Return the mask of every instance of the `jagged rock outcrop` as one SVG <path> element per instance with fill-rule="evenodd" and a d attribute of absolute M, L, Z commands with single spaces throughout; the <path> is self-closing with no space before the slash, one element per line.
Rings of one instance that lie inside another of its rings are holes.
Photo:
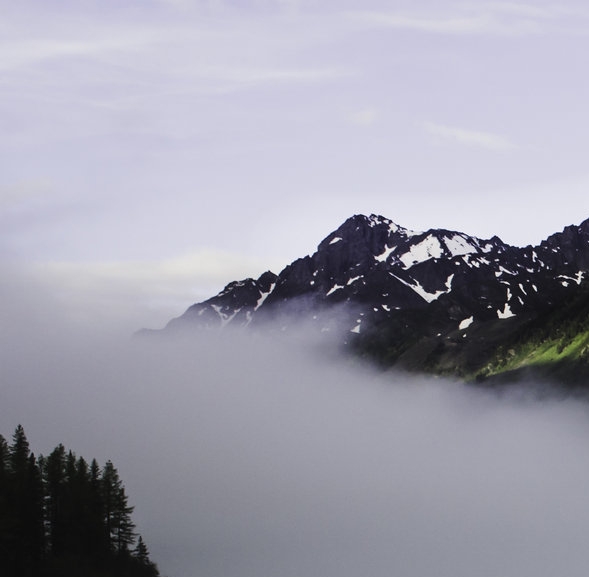
<path fill-rule="evenodd" d="M 189 324 L 200 327 L 209 328 L 220 328 L 230 323 L 234 326 L 245 326 L 249 324 L 253 314 L 261 305 L 265 299 L 272 291 L 278 277 L 274 273 L 267 271 L 256 280 L 249 278 L 244 280 L 231 282 L 217 295 L 203 302 L 191 305 L 181 317 L 174 319 L 167 325 L 167 329 L 184 328 Z"/>

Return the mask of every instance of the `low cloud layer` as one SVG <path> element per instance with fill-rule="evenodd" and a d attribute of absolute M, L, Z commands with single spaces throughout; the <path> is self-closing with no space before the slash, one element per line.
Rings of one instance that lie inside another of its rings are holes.
<path fill-rule="evenodd" d="M 84 457 L 114 460 L 136 509 L 134 518 L 163 574 L 170 577 L 379 576 L 525 577 L 584 576 L 589 559 L 585 536 L 589 521 L 589 424 L 587 404 L 571 400 L 540 401 L 520 395 L 499 396 L 441 380 L 409 379 L 396 374 L 380 373 L 334 355 L 308 337 L 289 340 L 235 333 L 205 334 L 189 342 L 116 339 L 97 324 L 84 327 L 60 321 L 67 316 L 43 289 L 30 285 L 26 294 L 22 276 L 0 287 L 6 310 L 2 325 L 0 359 L 2 370 L 0 421 L 5 437 L 21 422 L 35 452 L 48 453 L 59 441 Z"/>

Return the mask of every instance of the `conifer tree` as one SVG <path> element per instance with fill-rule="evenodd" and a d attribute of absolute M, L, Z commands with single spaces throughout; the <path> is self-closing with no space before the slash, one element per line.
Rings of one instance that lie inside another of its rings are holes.
<path fill-rule="evenodd" d="M 17 480 L 20 479 L 24 479 L 27 469 L 27 465 L 30 452 L 29 444 L 23 427 L 19 424 L 15 430 L 11 447 L 10 446 L 9 459 L 10 467 Z"/>
<path fill-rule="evenodd" d="M 148 564 L 150 561 L 149 556 L 149 552 L 147 547 L 145 544 L 141 535 L 139 535 L 137 544 L 134 550 L 134 557 L 143 564 Z"/>
<path fill-rule="evenodd" d="M 11 548 L 8 552 L 8 561 L 10 569 L 15 577 L 36 577 L 39 571 L 44 551 L 43 510 L 43 492 L 41 475 L 34 455 L 30 453 L 29 444 L 22 426 L 18 425 L 13 436 L 13 441 L 9 451 L 9 470 L 10 476 L 8 496 L 9 502 L 8 518 L 12 533 Z"/>
<path fill-rule="evenodd" d="M 67 526 L 64 516 L 64 511 L 66 495 L 65 458 L 65 447 L 60 443 L 44 461 L 44 468 L 43 472 L 46 496 L 46 511 L 49 539 L 49 547 L 51 555 L 55 557 L 60 555 L 65 551 L 66 533 Z"/>
<path fill-rule="evenodd" d="M 128 505 L 128 499 L 123 485 L 119 477 L 118 472 L 109 459 L 103 468 L 102 483 L 102 490 L 107 534 L 110 540 L 110 545 L 112 550 L 119 553 L 127 551 L 129 547 L 134 541 L 135 536 L 134 531 L 135 526 L 130 518 L 134 508 Z"/>
<path fill-rule="evenodd" d="M 118 552 L 128 552 L 130 546 L 135 542 L 135 525 L 132 520 L 131 516 L 135 508 L 128 505 L 128 498 L 124 486 L 122 486 L 117 496 L 116 504 L 115 517 L 114 516 L 116 530 L 115 537 L 115 547 Z"/>
<path fill-rule="evenodd" d="M 11 511 L 9 508 L 10 491 L 9 448 L 4 436 L 0 435 L 0 575 L 4 575 L 8 574 L 9 565 L 8 561 L 11 554 L 12 530 L 12 520 Z"/>
<path fill-rule="evenodd" d="M 25 553 L 27 561 L 27 570 L 25 574 L 36 577 L 40 574 L 42 563 L 45 556 L 44 506 L 43 485 L 41 472 L 34 454 L 31 453 L 28 460 L 28 468 L 26 480 L 24 507 L 23 513 L 25 518 L 25 547 L 29 550 Z"/>
<path fill-rule="evenodd" d="M 8 445 L 5 438 L 0 434 L 0 488 L 8 473 L 9 459 L 9 450 Z"/>
<path fill-rule="evenodd" d="M 143 540 L 142 536 L 139 536 L 136 546 L 132 554 L 137 569 L 134 574 L 138 577 L 159 577 L 159 572 L 156 564 L 155 564 L 150 560 L 148 548 Z"/>
<path fill-rule="evenodd" d="M 89 549 L 88 550 L 90 556 L 95 559 L 104 558 L 109 552 L 109 536 L 106 531 L 105 518 L 105 507 L 102 492 L 102 472 L 95 458 L 90 464 L 87 502 L 89 519 L 88 524 L 88 533 L 87 533 Z"/>
<path fill-rule="evenodd" d="M 78 496 L 76 458 L 74 453 L 70 450 L 65 457 L 64 470 L 64 495 L 61 513 L 64 530 L 65 549 L 71 555 L 79 555 L 79 544 L 80 532 Z"/>

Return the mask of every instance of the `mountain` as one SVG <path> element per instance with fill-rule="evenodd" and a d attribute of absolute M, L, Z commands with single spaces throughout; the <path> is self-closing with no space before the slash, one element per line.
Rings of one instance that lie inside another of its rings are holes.
<path fill-rule="evenodd" d="M 218 295 L 192 306 L 163 329 L 164 333 L 189 329 L 274 326 L 284 331 L 303 320 L 320 330 L 334 332 L 343 345 L 384 365 L 480 380 L 503 373 L 520 374 L 522 367 L 535 366 L 540 373 L 563 362 L 574 365 L 573 377 L 585 378 L 585 344 L 581 344 L 584 325 L 578 313 L 589 315 L 589 219 L 577 226 L 570 226 L 535 246 L 512 247 L 496 237 L 484 240 L 459 232 L 442 229 L 417 232 L 406 229 L 381 216 L 354 215 L 320 243 L 314 254 L 295 260 L 278 274 L 266 272 L 257 279 L 247 279 L 230 283 Z M 555 346 L 562 349 L 558 354 L 533 357 L 530 341 L 543 346 L 551 339 L 560 339 Z M 564 332 L 579 340 L 574 354 L 560 346 Z"/>

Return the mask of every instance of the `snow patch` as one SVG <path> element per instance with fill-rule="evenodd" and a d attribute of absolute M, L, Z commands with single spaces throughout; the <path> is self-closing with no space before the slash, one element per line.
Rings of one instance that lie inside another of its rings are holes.
<path fill-rule="evenodd" d="M 569 286 L 569 281 L 574 282 L 579 286 L 581 282 L 583 277 L 583 272 L 580 271 L 573 277 L 565 275 L 559 275 L 558 278 L 563 280 L 561 280 L 561 285 L 565 287 Z"/>
<path fill-rule="evenodd" d="M 276 286 L 276 283 L 272 283 L 268 291 L 269 292 L 262 292 L 260 297 L 257 302 L 253 310 L 257 310 L 263 303 Z"/>
<path fill-rule="evenodd" d="M 472 259 L 471 260 L 470 255 L 467 255 L 463 256 L 463 261 L 469 266 L 473 266 L 478 269 L 479 267 L 480 269 L 481 264 L 479 259 Z"/>
<path fill-rule="evenodd" d="M 342 285 L 338 285 L 336 284 L 327 292 L 325 296 L 328 296 L 332 294 L 338 290 L 342 289 L 345 287 Z"/>
<path fill-rule="evenodd" d="M 474 321 L 474 317 L 472 316 L 465 319 L 460 322 L 458 328 L 461 330 L 465 329 L 471 325 Z"/>
<path fill-rule="evenodd" d="M 409 268 L 414 265 L 423 262 L 432 258 L 438 258 L 442 256 L 443 252 L 442 246 L 437 238 L 432 235 L 429 235 L 420 242 L 414 245 L 412 245 L 408 251 L 400 257 L 400 260 L 403 264 L 405 268 Z"/>
<path fill-rule="evenodd" d="M 414 284 L 408 282 L 400 278 L 392 273 L 388 273 L 392 276 L 413 290 L 422 298 L 427 302 L 430 303 L 438 299 L 441 295 L 445 294 L 451 290 L 451 285 L 454 274 L 450 275 L 447 280 L 445 284 L 446 286 L 446 290 L 441 290 L 434 293 L 430 293 L 426 291 L 422 285 L 418 282 L 414 280 Z"/>
<path fill-rule="evenodd" d="M 472 241 L 458 234 L 449 237 L 444 235 L 443 240 L 447 249 L 453 257 L 472 253 L 478 251 L 478 243 L 473 245 Z"/>
<path fill-rule="evenodd" d="M 211 304 L 211 306 L 219 316 L 221 318 L 221 322 L 223 327 L 227 325 L 239 312 L 242 309 L 237 309 L 230 314 L 226 314 L 222 312 L 221 306 L 217 305 Z"/>
<path fill-rule="evenodd" d="M 335 244 L 343 240 L 341 237 L 334 237 L 329 243 L 330 245 Z"/>
<path fill-rule="evenodd" d="M 384 251 L 380 254 L 374 257 L 376 261 L 381 262 L 386 262 L 391 253 L 395 250 L 396 246 L 390 247 L 385 246 L 385 247 Z"/>
<path fill-rule="evenodd" d="M 504 307 L 503 311 L 499 310 L 497 310 L 497 314 L 498 318 L 503 319 L 509 318 L 515 316 L 515 315 L 511 310 L 509 303 L 505 303 L 505 307 Z"/>

